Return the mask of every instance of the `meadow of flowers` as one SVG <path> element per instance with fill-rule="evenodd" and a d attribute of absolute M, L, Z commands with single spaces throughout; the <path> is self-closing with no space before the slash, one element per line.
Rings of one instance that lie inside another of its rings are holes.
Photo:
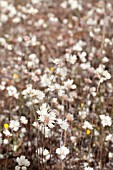
<path fill-rule="evenodd" d="M 0 0 L 0 170 L 91 170 L 113 170 L 113 81 L 112 77 L 113 73 L 113 0 L 21 0 Z"/>

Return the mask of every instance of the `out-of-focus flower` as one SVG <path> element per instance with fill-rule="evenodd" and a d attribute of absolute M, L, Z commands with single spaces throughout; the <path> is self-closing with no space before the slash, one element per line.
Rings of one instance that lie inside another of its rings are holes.
<path fill-rule="evenodd" d="M 35 121 L 35 123 L 34 121 L 32 125 L 36 128 L 40 127 L 39 126 L 39 123 Z"/>
<path fill-rule="evenodd" d="M 110 134 L 106 136 L 105 140 L 111 142 L 109 141 L 113 142 L 113 135 L 111 134 Z"/>
<path fill-rule="evenodd" d="M 62 129 L 66 131 L 68 129 L 69 125 L 67 121 L 67 120 L 58 119 L 57 121 L 61 128 Z"/>
<path fill-rule="evenodd" d="M 4 90 L 5 88 L 6 82 L 2 81 L 0 85 L 0 90 Z"/>
<path fill-rule="evenodd" d="M 112 120 L 110 116 L 102 115 L 100 115 L 101 122 L 104 128 L 106 126 L 111 126 L 112 124 Z"/>
<path fill-rule="evenodd" d="M 93 126 L 87 121 L 85 121 L 83 126 L 81 126 L 85 129 L 87 129 L 92 130 L 93 128 Z"/>
<path fill-rule="evenodd" d="M 50 70 L 53 74 L 54 68 L 55 67 L 52 67 L 51 66 Z"/>
<path fill-rule="evenodd" d="M 13 131 L 18 131 L 18 130 L 20 126 L 20 124 L 18 120 L 11 120 L 9 126 Z"/>
<path fill-rule="evenodd" d="M 75 55 L 71 55 L 67 53 L 65 56 L 67 62 L 72 63 L 70 64 L 75 64 L 76 60 L 77 60 L 77 56 Z"/>
<path fill-rule="evenodd" d="M 61 64 L 62 63 L 62 59 L 61 59 L 55 58 L 57 59 L 52 60 L 53 63 L 57 65 Z"/>
<path fill-rule="evenodd" d="M 17 91 L 16 87 L 12 86 L 8 86 L 7 89 L 9 97 L 10 96 L 12 96 L 16 98 L 17 99 L 18 99 L 19 93 L 17 93 Z"/>
<path fill-rule="evenodd" d="M 45 138 L 51 137 L 52 133 L 51 135 L 51 129 L 44 125 L 40 125 L 39 128 L 40 132 L 44 135 Z"/>
<path fill-rule="evenodd" d="M 28 122 L 28 121 L 25 116 L 21 116 L 20 121 L 22 122 L 20 123 L 27 124 Z"/>
<path fill-rule="evenodd" d="M 35 56 L 37 55 L 33 53 L 28 56 L 30 61 L 27 62 L 27 64 L 28 68 L 32 68 L 33 66 L 33 68 L 37 67 L 38 63 L 39 65 L 39 60 L 37 56 Z"/>
<path fill-rule="evenodd" d="M 0 132 L 0 147 L 2 143 L 2 134 Z"/>
<path fill-rule="evenodd" d="M 67 155 L 68 153 L 69 155 L 69 149 L 67 147 L 63 146 L 61 146 L 61 147 L 56 149 L 56 152 L 59 156 L 61 160 L 65 159 Z"/>
<path fill-rule="evenodd" d="M 113 153 L 111 152 L 110 151 L 108 155 L 109 159 L 112 159 L 113 157 Z"/>
<path fill-rule="evenodd" d="M 8 139 L 4 139 L 3 142 L 6 146 L 9 142 Z"/>
<path fill-rule="evenodd" d="M 76 137 L 75 136 L 71 136 L 70 139 L 72 142 L 72 143 L 76 143 Z"/>
<path fill-rule="evenodd" d="M 102 65 L 101 65 L 95 70 L 95 74 L 97 74 L 97 76 L 98 76 L 100 80 L 99 79 L 99 83 L 102 83 L 107 80 L 111 79 L 111 77 L 110 73 L 106 70 L 104 70 L 104 66 Z"/>
<path fill-rule="evenodd" d="M 31 0 L 32 4 L 36 4 L 42 1 L 43 0 Z"/>
<path fill-rule="evenodd" d="M 27 170 L 27 167 L 30 166 L 30 161 L 29 163 L 28 159 L 24 158 L 26 157 L 22 155 L 22 156 L 19 157 L 21 158 L 17 157 L 16 161 L 18 164 L 19 165 L 15 167 L 15 170 L 19 170 L 22 169 L 23 170 Z"/>
<path fill-rule="evenodd" d="M 92 134 L 91 133 L 91 132 L 88 128 L 86 131 L 87 136 L 88 135 Z"/>
<path fill-rule="evenodd" d="M 68 113 L 66 116 L 66 119 L 71 122 L 75 119 L 74 118 L 72 114 Z"/>
<path fill-rule="evenodd" d="M 56 71 L 56 75 L 57 74 L 62 77 L 60 77 L 62 81 L 63 80 L 65 79 L 67 75 L 67 71 L 68 71 L 66 67 L 62 67 L 61 69 L 61 67 L 57 67 Z"/>
<path fill-rule="evenodd" d="M 95 170 L 91 167 L 85 167 L 84 170 Z"/>
<path fill-rule="evenodd" d="M 83 108 L 83 110 L 79 111 L 79 116 L 83 119 L 87 118 L 86 117 L 89 113 L 89 109 L 87 108 Z"/>
<path fill-rule="evenodd" d="M 7 129 L 2 132 L 7 136 L 12 136 L 12 135 L 9 130 L 8 131 Z"/>
<path fill-rule="evenodd" d="M 9 124 L 5 123 L 4 125 L 4 129 L 6 129 L 6 131 L 9 127 Z"/>
<path fill-rule="evenodd" d="M 4 155 L 2 154 L 0 154 L 0 159 L 3 159 L 4 157 Z"/>
<path fill-rule="evenodd" d="M 44 163 L 48 160 L 50 159 L 50 154 L 48 150 L 47 149 L 39 148 L 37 151 L 38 155 L 41 157 L 43 154 L 43 161 Z"/>
<path fill-rule="evenodd" d="M 45 74 L 41 76 L 41 84 L 43 87 L 50 86 L 52 81 L 54 78 L 53 74 L 52 76 L 47 76 L 49 75 Z"/>
<path fill-rule="evenodd" d="M 68 79 L 67 81 L 64 81 L 64 87 L 66 87 L 68 89 L 76 89 L 76 85 L 74 83 L 73 85 L 73 80 Z"/>
<path fill-rule="evenodd" d="M 19 79 L 19 75 L 16 73 L 14 73 L 13 76 L 14 79 Z"/>

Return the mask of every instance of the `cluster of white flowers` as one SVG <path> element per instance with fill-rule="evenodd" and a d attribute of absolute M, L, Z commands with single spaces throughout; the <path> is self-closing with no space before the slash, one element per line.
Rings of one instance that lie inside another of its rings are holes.
<path fill-rule="evenodd" d="M 53 75 L 49 75 L 45 73 L 45 75 L 44 73 L 41 77 L 41 85 L 44 87 L 50 86 L 53 80 L 54 80 L 54 76 Z"/>
<path fill-rule="evenodd" d="M 12 96 L 17 99 L 18 99 L 19 93 L 17 91 L 16 87 L 15 87 L 11 85 L 12 86 L 9 86 L 6 88 L 8 92 L 9 97 L 10 96 Z"/>
<path fill-rule="evenodd" d="M 63 67 L 57 67 L 56 70 L 56 74 L 60 76 L 61 80 L 64 80 L 65 79 L 67 75 L 67 71 L 68 71 L 66 67 L 65 66 Z"/>
<path fill-rule="evenodd" d="M 44 163 L 50 159 L 50 154 L 48 150 L 43 148 L 38 148 L 38 150 L 36 151 L 40 157 L 41 156 L 43 155 L 43 161 Z"/>
<path fill-rule="evenodd" d="M 87 121 L 85 121 L 83 126 L 81 126 L 85 129 L 89 129 L 92 130 L 93 128 L 92 124 L 91 124 Z"/>
<path fill-rule="evenodd" d="M 28 159 L 24 158 L 26 157 L 22 155 L 19 157 L 21 158 L 17 157 L 16 161 L 18 164 L 19 165 L 15 167 L 15 170 L 27 170 L 27 167 L 31 166 L 30 165 L 30 161 L 29 163 Z"/>
<path fill-rule="evenodd" d="M 33 104 L 36 104 L 41 102 L 45 96 L 45 95 L 42 91 L 34 89 L 33 89 L 31 84 L 29 84 L 26 89 L 22 91 L 22 95 L 25 97 L 23 98 L 28 100 L 26 104 L 28 105 L 26 106 L 29 106 Z"/>
<path fill-rule="evenodd" d="M 105 11 L 102 7 L 104 2 L 81 2 L 84 0 L 63 0 L 59 1 L 47 0 L 32 0 L 26 1 L 17 0 L 17 2 L 13 0 L 0 0 L 0 27 L 4 34 L 0 33 L 0 45 L 4 59 L 5 54 L 9 55 L 6 63 L 3 61 L 0 71 L 1 76 L 0 85 L 0 98 L 1 96 L 0 107 L 1 110 L 0 115 L 0 153 L 0 160 L 11 154 L 16 155 L 26 152 L 32 154 L 29 155 L 33 165 L 30 167 L 30 161 L 23 155 L 17 156 L 15 170 L 39 169 L 48 169 L 50 164 L 53 169 L 76 169 L 76 163 L 80 162 L 78 169 L 90 170 L 99 169 L 101 156 L 105 156 L 109 161 L 103 168 L 107 169 L 108 166 L 113 164 L 113 151 L 108 149 L 113 147 L 113 142 L 112 125 L 112 116 L 107 108 L 106 101 L 107 97 L 111 98 L 113 91 L 112 84 L 106 81 L 111 79 L 112 69 L 112 64 L 108 63 L 111 58 L 105 48 L 113 44 L 113 38 L 104 38 L 104 48 L 101 52 L 97 47 L 99 42 L 102 38 L 101 29 L 104 25 L 103 15 Z M 98 146 L 102 143 L 107 147 L 105 155 Z M 112 3 L 106 3 L 106 12 L 112 11 Z M 60 3 L 59 16 L 53 9 Z M 113 18 L 110 12 L 111 18 L 107 16 L 106 22 L 113 23 Z M 96 85 L 106 82 L 106 85 L 97 90 Z M 86 37 L 86 27 L 90 30 L 88 40 Z M 94 159 L 97 155 L 94 149 L 99 148 L 98 159 Z M 101 135 L 104 129 L 105 135 L 101 142 Z M 89 153 L 89 146 L 93 138 L 94 140 Z M 47 16 L 43 16 L 43 12 L 46 7 Z M 88 44 L 92 41 L 90 50 Z M 4 99 L 9 99 L 8 104 Z M 88 10 L 83 11 L 83 7 Z M 56 48 L 53 48 L 54 44 L 56 44 Z M 66 13 L 61 16 L 62 12 Z M 82 155 L 82 163 L 80 160 Z M 10 168 L 7 165 L 6 169 Z M 10 27 L 8 29 L 5 25 Z M 57 167 L 61 165 L 62 163 L 62 167 Z M 98 65 L 97 69 L 94 68 Z M 33 23 L 33 29 L 31 26 Z M 54 34 L 58 32 L 58 35 Z M 102 51 L 102 57 L 100 54 Z M 109 72 L 111 69 L 111 75 Z M 55 161 L 57 162 L 55 166 Z M 56 49 L 57 53 L 55 54 Z"/>
<path fill-rule="evenodd" d="M 82 10 L 82 7 L 80 3 L 76 0 L 67 0 L 69 1 L 64 1 L 61 3 L 61 7 L 63 8 L 67 8 L 69 5 L 72 10 L 76 9 L 81 10 Z"/>
<path fill-rule="evenodd" d="M 111 126 L 112 124 L 112 120 L 110 116 L 102 115 L 100 115 L 101 122 L 103 127 L 107 126 Z"/>
<path fill-rule="evenodd" d="M 65 56 L 67 62 L 72 63 L 70 64 L 75 64 L 76 60 L 77 60 L 77 56 L 75 55 L 69 55 L 67 52 Z"/>
<path fill-rule="evenodd" d="M 106 70 L 104 70 L 104 65 L 99 65 L 99 67 L 95 70 L 95 74 L 97 74 L 98 75 L 100 80 L 99 79 L 99 83 L 102 83 L 107 80 L 111 79 L 111 77 L 110 73 Z"/>
<path fill-rule="evenodd" d="M 80 111 L 79 112 L 79 116 L 83 119 L 85 119 L 88 114 L 89 116 L 89 108 L 84 108 Z"/>
<path fill-rule="evenodd" d="M 37 58 L 36 54 L 33 53 L 28 56 L 29 60 L 27 63 L 28 68 L 32 68 L 33 66 L 33 68 L 37 67 L 39 63 L 39 59 Z"/>
<path fill-rule="evenodd" d="M 76 85 L 74 83 L 73 85 L 73 80 L 71 79 L 72 80 L 68 79 L 67 81 L 64 81 L 64 87 L 67 89 L 76 89 Z"/>

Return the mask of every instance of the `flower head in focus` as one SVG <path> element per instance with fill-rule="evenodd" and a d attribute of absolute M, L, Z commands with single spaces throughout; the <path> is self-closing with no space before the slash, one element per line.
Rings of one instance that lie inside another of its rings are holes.
<path fill-rule="evenodd" d="M 39 115 L 39 121 L 43 123 L 45 123 L 43 124 L 49 127 L 49 128 L 53 128 L 54 126 L 54 125 L 56 118 L 56 114 L 54 112 L 50 111 L 49 112 L 46 104 L 42 104 L 42 107 L 41 105 L 40 110 L 37 110 L 37 112 Z"/>

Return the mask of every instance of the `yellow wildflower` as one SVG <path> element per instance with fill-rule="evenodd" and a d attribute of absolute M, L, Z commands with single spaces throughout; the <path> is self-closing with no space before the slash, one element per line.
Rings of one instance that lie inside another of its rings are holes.
<path fill-rule="evenodd" d="M 53 72 L 54 70 L 53 66 L 52 68 L 51 66 L 50 71 Z"/>
<path fill-rule="evenodd" d="M 14 73 L 13 76 L 14 79 L 19 79 L 19 75 L 16 73 Z"/>
<path fill-rule="evenodd" d="M 91 133 L 91 132 L 88 128 L 86 131 L 87 136 L 88 135 L 92 134 Z"/>
<path fill-rule="evenodd" d="M 81 108 L 85 107 L 84 106 L 84 103 L 81 103 Z"/>
<path fill-rule="evenodd" d="M 8 129 L 9 125 L 10 124 L 5 123 L 4 125 L 4 129 Z"/>

